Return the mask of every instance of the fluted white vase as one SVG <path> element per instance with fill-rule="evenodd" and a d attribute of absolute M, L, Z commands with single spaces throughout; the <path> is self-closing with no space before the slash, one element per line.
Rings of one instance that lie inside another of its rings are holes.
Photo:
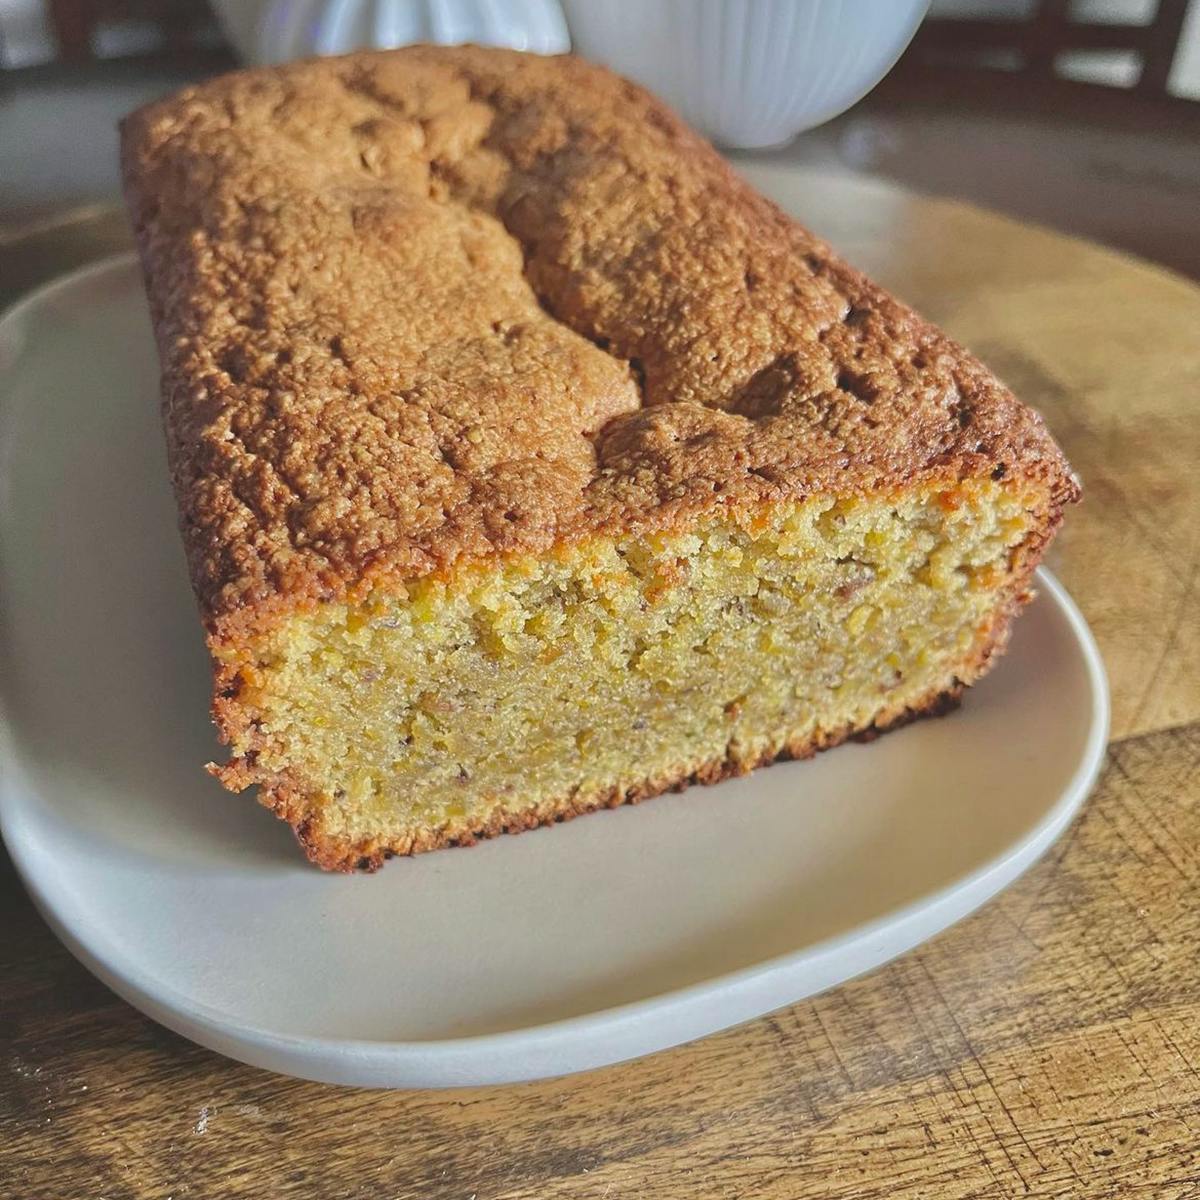
<path fill-rule="evenodd" d="M 749 148 L 777 145 L 847 109 L 882 79 L 908 44 L 928 8 L 930 0 L 562 0 L 575 50 L 644 84 L 672 104 L 692 124 L 725 146 Z"/>
<path fill-rule="evenodd" d="M 314 55 L 336 54 L 362 48 L 390 48 L 418 42 L 453 44 L 469 42 L 548 54 L 565 52 L 571 45 L 559 0 L 213 0 L 213 6 L 229 39 L 244 60 L 254 63 L 274 63 Z"/>

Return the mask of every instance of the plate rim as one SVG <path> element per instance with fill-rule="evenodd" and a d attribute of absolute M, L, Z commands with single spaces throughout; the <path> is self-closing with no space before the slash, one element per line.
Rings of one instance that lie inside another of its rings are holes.
<path fill-rule="evenodd" d="M 46 280 L 18 296 L 0 311 L 0 327 L 23 316 L 25 309 L 34 307 L 50 298 L 57 291 L 68 290 L 91 275 L 139 265 L 139 254 L 133 249 L 108 254 Z"/>
<path fill-rule="evenodd" d="M 36 908 L 73 956 L 117 995 L 159 1023 L 199 1044 L 251 1065 L 319 1081 L 364 1086 L 434 1087 L 479 1086 L 578 1073 L 677 1046 L 762 1016 L 868 972 L 956 924 L 1029 869 L 1062 834 L 1094 786 L 1105 760 L 1110 724 L 1109 690 L 1100 652 L 1083 615 L 1065 588 L 1045 567 L 1037 570 L 1038 586 L 1064 619 L 1084 668 L 1093 707 L 1082 751 L 1067 786 L 1030 829 L 997 855 L 951 883 L 837 935 L 725 973 L 639 999 L 551 1021 L 460 1037 L 397 1040 L 285 1034 L 247 1022 L 146 977 L 135 965 L 89 945 L 56 906 L 52 888 L 34 863 L 19 829 L 21 789 L 15 749 L 17 741 L 0 692 L 0 829 L 18 874 Z M 22 297 L 0 315 L 0 333 L 41 304 L 93 276 L 137 266 L 137 255 L 128 252 L 112 255 L 48 281 Z M 857 956 L 863 965 L 830 985 L 784 987 L 790 976 L 807 974 L 823 960 Z M 950 913 L 929 932 L 895 941 L 896 930 L 929 923 L 930 915 Z M 572 1064 L 544 1068 L 565 1045 L 571 1047 Z M 705 1002 L 720 999 L 721 1013 L 705 1015 Z"/>

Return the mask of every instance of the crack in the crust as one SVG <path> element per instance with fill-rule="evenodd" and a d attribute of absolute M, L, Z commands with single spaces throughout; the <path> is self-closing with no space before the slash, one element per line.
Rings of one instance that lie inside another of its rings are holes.
<path fill-rule="evenodd" d="M 582 338 L 628 372 L 637 389 L 639 408 L 616 416 L 585 436 L 597 444 L 611 429 L 612 424 L 648 407 L 645 363 L 637 354 L 626 357 L 612 350 L 612 337 L 588 328 L 586 321 L 573 321 L 563 316 L 555 297 L 535 282 L 539 247 L 537 238 L 517 234 L 500 201 L 505 189 L 498 188 L 487 201 L 465 193 L 462 183 L 455 178 L 458 165 L 476 150 L 485 149 L 503 159 L 510 178 L 519 171 L 504 145 L 506 117 L 493 92 L 462 71 L 453 73 L 463 87 L 467 104 L 481 104 L 489 109 L 493 117 L 479 140 L 458 149 L 452 159 L 430 154 L 427 142 L 422 156 L 430 174 L 429 198 L 434 202 L 478 213 L 495 221 L 521 252 L 522 273 L 530 294 L 545 317 L 574 337 Z M 812 279 L 833 290 L 845 304 L 840 317 L 818 332 L 818 342 L 825 347 L 837 388 L 870 407 L 878 397 L 879 385 L 853 365 L 859 360 L 867 322 L 874 312 L 872 305 L 845 293 L 835 277 L 828 252 L 818 247 L 799 256 Z M 730 412 L 755 420 L 778 414 L 788 396 L 795 394 L 804 383 L 796 349 L 784 350 L 725 397 L 705 406 Z M 378 105 L 382 111 L 416 122 L 426 131 L 430 122 L 382 89 L 369 71 L 359 68 L 341 77 L 345 89 Z M 553 177 L 560 148 L 540 151 L 536 163 L 520 172 L 535 182 L 548 175 Z M 826 339 L 836 330 L 847 330 L 855 346 L 848 366 L 843 355 L 829 349 Z M 743 280 L 747 295 L 753 296 L 764 281 L 752 263 L 744 269 Z"/>
<path fill-rule="evenodd" d="M 402 104 L 396 99 L 378 88 L 372 75 L 367 69 L 355 66 L 348 72 L 340 76 L 340 82 L 347 92 L 369 100 L 390 112 L 399 112 L 406 116 L 409 115 Z"/>
<path fill-rule="evenodd" d="M 535 288 L 531 281 L 526 258 L 523 272 L 531 293 L 541 311 L 552 321 L 575 336 L 589 343 L 615 363 L 625 367 L 636 387 L 638 395 L 638 410 L 646 408 L 646 376 L 644 364 L 639 356 L 625 358 L 611 351 L 611 339 L 605 335 L 592 333 L 585 328 L 580 328 L 565 320 L 555 311 L 553 301 L 543 292 Z M 590 440 L 597 441 L 612 421 L 608 421 L 588 435 Z M 505 226 L 506 233 L 524 250 L 524 244 Z M 627 413 L 611 418 L 617 420 Z"/>
<path fill-rule="evenodd" d="M 335 334 L 328 341 L 328 349 L 332 360 L 340 364 L 348 370 L 353 370 L 353 366 L 348 355 L 343 337 L 339 334 Z"/>
<path fill-rule="evenodd" d="M 537 255 L 537 241 L 519 238 L 496 206 L 473 203 L 456 191 L 454 177 L 456 162 L 426 155 L 424 162 L 430 173 L 429 199 L 440 204 L 453 203 L 466 210 L 479 213 L 495 221 L 521 252 L 523 275 L 531 295 L 545 316 L 571 334 L 588 342 L 616 363 L 626 367 L 637 388 L 640 408 L 645 408 L 646 381 L 644 364 L 638 356 L 626 358 L 612 352 L 610 339 L 564 319 L 549 296 L 535 286 L 529 262 Z M 428 120 L 408 110 L 393 97 L 380 90 L 368 72 L 360 69 L 342 76 L 342 85 L 348 91 L 369 100 L 389 112 L 396 113 L 416 122 L 427 130 Z M 473 150 L 484 147 L 502 155 L 511 171 L 515 169 L 510 159 L 501 151 L 496 136 L 496 124 L 500 117 L 491 94 L 479 86 L 478 81 L 460 73 L 456 76 L 466 89 L 469 103 L 486 104 L 493 112 L 493 122 L 480 142 L 459 152 L 459 161 Z M 554 152 L 543 156 L 548 167 Z M 600 436 L 602 429 L 590 434 L 593 440 Z"/>
<path fill-rule="evenodd" d="M 766 366 L 756 372 L 730 395 L 728 406 L 728 411 L 753 419 L 757 419 L 778 414 L 788 396 L 794 393 L 800 380 L 800 370 L 797 355 L 793 350 L 777 356 Z"/>
<path fill-rule="evenodd" d="M 878 386 L 868 374 L 843 366 L 839 371 L 836 378 L 836 387 L 866 405 L 872 405 L 878 396 L 879 392 Z"/>

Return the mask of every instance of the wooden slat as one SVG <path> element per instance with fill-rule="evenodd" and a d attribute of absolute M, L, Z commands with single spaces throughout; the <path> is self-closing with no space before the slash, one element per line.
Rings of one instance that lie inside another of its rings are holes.
<path fill-rule="evenodd" d="M 1039 0 L 1033 21 L 1025 26 L 1030 34 L 1024 48 L 1027 69 L 1036 74 L 1046 77 L 1053 76 L 1056 56 L 1062 44 L 1062 31 L 1067 22 L 1070 0 Z"/>
<path fill-rule="evenodd" d="M 1189 5 L 1189 0 L 1158 0 L 1158 7 L 1155 19 L 1143 47 L 1143 67 L 1138 86 L 1145 91 L 1153 93 L 1164 92 L 1178 47 Z"/>
<path fill-rule="evenodd" d="M 931 19 L 923 25 L 914 40 L 916 50 L 932 48 L 940 51 L 953 50 L 1015 49 L 1032 58 L 1043 57 L 1049 60 L 1066 50 L 1143 50 L 1154 41 L 1153 27 L 1118 24 L 1088 25 L 1057 21 L 1045 23 L 1007 21 Z"/>
<path fill-rule="evenodd" d="M 88 0 L 48 0 L 48 12 L 56 40 L 60 59 L 70 63 L 86 61 L 92 54 L 91 41 L 95 16 L 95 4 Z"/>
<path fill-rule="evenodd" d="M 1088 23 L 1072 19 L 1070 0 L 1041 0 L 1031 19 L 998 20 L 990 19 L 935 18 L 926 21 L 918 32 L 909 55 L 910 62 L 927 60 L 934 70 L 958 59 L 976 57 L 987 51 L 1003 50 L 1016 52 L 1021 58 L 1020 72 L 1040 78 L 1053 77 L 1058 56 L 1075 51 L 1135 51 L 1143 61 L 1137 87 L 1144 93 L 1164 95 L 1188 9 L 1188 0 L 1160 0 L 1153 20 L 1147 24 L 1122 23 Z"/>

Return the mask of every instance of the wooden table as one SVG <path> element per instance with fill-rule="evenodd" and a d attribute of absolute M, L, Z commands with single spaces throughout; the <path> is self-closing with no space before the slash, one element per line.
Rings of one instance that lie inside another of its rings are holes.
<path fill-rule="evenodd" d="M 814 176 L 808 220 L 863 266 L 974 347 L 1021 395 L 1042 408 L 1085 482 L 1086 503 L 1071 514 L 1051 561 L 1086 612 L 1106 657 L 1114 699 L 1113 743 L 1099 788 L 1064 840 L 1020 883 L 967 922 L 865 979 L 703 1042 L 578 1078 L 463 1093 L 379 1093 L 343 1090 L 281 1078 L 228 1061 L 166 1032 L 117 999 L 73 961 L 36 916 L 7 864 L 0 872 L 0 1063 L 0 1195 L 18 1198 L 366 1198 L 799 1197 L 1142 1197 L 1169 1200 L 1200 1196 L 1200 403 L 1200 290 L 1158 268 L 954 203 L 917 198 L 869 180 Z M 119 216 L 95 212 L 0 247 L 0 300 L 47 272 L 125 243 Z"/>

